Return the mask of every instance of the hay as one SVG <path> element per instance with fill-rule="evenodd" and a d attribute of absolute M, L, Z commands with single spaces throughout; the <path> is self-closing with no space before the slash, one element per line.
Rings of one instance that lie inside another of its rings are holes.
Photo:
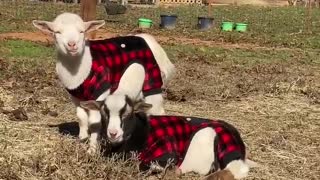
<path fill-rule="evenodd" d="M 253 169 L 248 179 L 275 179 L 291 180 L 320 179 L 320 133 L 320 105 L 313 99 L 318 92 L 318 85 L 319 73 L 310 73 L 302 84 L 296 83 L 288 92 L 291 83 L 290 78 L 298 73 L 302 75 L 310 72 L 310 66 L 292 63 L 289 68 L 280 69 L 289 64 L 277 64 L 273 66 L 261 66 L 258 74 L 254 69 L 234 67 L 223 64 L 206 62 L 200 57 L 183 57 L 184 61 L 175 62 L 179 70 L 174 81 L 169 84 L 169 98 L 165 105 L 168 114 L 199 116 L 203 117 L 223 119 L 235 125 L 240 131 L 248 148 L 251 159 L 259 163 L 261 167 Z M 79 142 L 77 138 L 77 126 L 74 108 L 67 95 L 55 77 L 53 68 L 50 63 L 47 67 L 41 67 L 27 70 L 16 70 L 6 69 L 5 74 L 16 81 L 11 86 L 0 86 L 0 96 L 5 108 L 15 108 L 20 106 L 26 109 L 28 116 L 28 120 L 19 122 L 11 121 L 7 115 L 0 114 L 0 179 L 143 179 L 177 179 L 173 174 L 153 176 L 143 176 L 138 170 L 136 160 L 124 161 L 117 161 L 99 155 L 91 157 L 86 154 L 87 144 Z M 187 174 L 180 179 L 199 179 L 199 175 Z M 301 93 L 307 86 L 314 95 Z M 282 82 L 276 87 L 271 86 L 274 81 Z M 185 94 L 185 100 L 181 101 L 181 92 Z M 57 112 L 56 116 L 50 115 L 49 111 Z M 6 82 L 0 79 L 0 84 Z M 37 76 L 40 72 L 43 76 Z M 275 75 L 270 78 L 269 74 Z M 238 82 L 243 84 L 237 86 Z"/>

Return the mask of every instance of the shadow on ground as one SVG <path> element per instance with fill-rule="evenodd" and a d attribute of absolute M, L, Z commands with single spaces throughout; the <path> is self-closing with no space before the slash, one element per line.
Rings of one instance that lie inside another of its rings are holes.
<path fill-rule="evenodd" d="M 67 123 L 63 123 L 55 125 L 49 125 L 49 127 L 58 127 L 60 135 L 61 134 L 66 135 L 70 135 L 74 137 L 77 137 L 79 133 L 79 126 L 77 122 L 65 122 Z"/>

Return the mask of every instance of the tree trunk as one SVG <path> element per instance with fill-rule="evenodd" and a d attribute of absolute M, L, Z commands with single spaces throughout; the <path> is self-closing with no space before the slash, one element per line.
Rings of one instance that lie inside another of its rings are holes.
<path fill-rule="evenodd" d="M 88 21 L 95 20 L 96 18 L 96 10 L 97 0 L 81 0 L 80 13 L 80 15 L 84 21 Z M 91 32 L 88 36 L 89 39 L 94 39 L 96 34 L 95 32 Z"/>

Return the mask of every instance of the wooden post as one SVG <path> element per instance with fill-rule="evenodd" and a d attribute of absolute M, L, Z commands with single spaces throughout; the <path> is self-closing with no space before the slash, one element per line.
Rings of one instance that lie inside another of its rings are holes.
<path fill-rule="evenodd" d="M 234 0 L 233 3 L 233 5 L 237 6 L 238 4 L 237 0 Z"/>
<path fill-rule="evenodd" d="M 160 5 L 160 0 L 153 0 L 154 5 L 157 7 Z"/>
<path fill-rule="evenodd" d="M 215 3 L 214 2 L 214 0 L 207 0 L 208 8 L 208 17 L 212 17 L 212 9 L 211 4 Z"/>
<path fill-rule="evenodd" d="M 96 10 L 97 0 L 81 0 L 80 13 L 80 15 L 84 21 L 96 20 Z M 94 39 L 96 34 L 96 32 L 91 32 L 88 36 L 89 39 Z"/>
<path fill-rule="evenodd" d="M 312 25 L 311 18 L 311 0 L 309 0 L 305 3 L 308 3 L 306 7 L 306 23 L 305 21 L 306 31 L 307 33 L 311 33 L 311 29 L 310 29 Z"/>

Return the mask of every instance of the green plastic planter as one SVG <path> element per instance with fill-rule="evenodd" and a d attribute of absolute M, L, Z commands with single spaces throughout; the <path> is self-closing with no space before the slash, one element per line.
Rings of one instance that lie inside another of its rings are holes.
<path fill-rule="evenodd" d="M 140 28 L 150 28 L 151 27 L 153 23 L 152 20 L 144 18 L 139 18 L 138 23 Z"/>
<path fill-rule="evenodd" d="M 223 31 L 232 31 L 234 26 L 234 23 L 232 22 L 222 22 L 222 28 L 221 26 L 222 30 Z"/>
<path fill-rule="evenodd" d="M 247 24 L 243 23 L 236 23 L 235 29 L 237 30 L 235 31 L 242 32 L 246 32 L 247 30 Z"/>

